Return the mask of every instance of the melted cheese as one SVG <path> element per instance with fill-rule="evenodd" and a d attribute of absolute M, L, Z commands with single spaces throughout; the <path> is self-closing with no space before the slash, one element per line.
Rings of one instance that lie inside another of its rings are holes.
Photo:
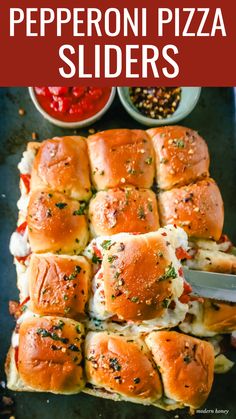
<path fill-rule="evenodd" d="M 16 231 L 11 235 L 10 242 L 10 251 L 13 256 L 22 257 L 23 257 L 27 256 L 30 252 L 30 246 L 28 240 L 28 229 L 27 227 L 23 235 L 19 233 Z"/>
<path fill-rule="evenodd" d="M 23 155 L 19 164 L 18 163 L 18 168 L 21 174 L 29 174 L 32 172 L 33 164 L 35 156 L 35 151 L 31 149 L 23 152 Z"/>
<path fill-rule="evenodd" d="M 27 194 L 23 193 L 17 203 L 17 206 L 19 210 L 22 214 L 26 216 L 27 214 L 27 210 L 29 202 L 30 196 L 29 198 L 29 194 Z"/>
<path fill-rule="evenodd" d="M 197 301 L 192 301 L 189 307 L 188 313 L 194 315 L 193 320 L 189 323 L 188 319 L 180 323 L 179 327 L 184 333 L 188 333 L 192 334 L 196 336 L 204 336 L 209 337 L 214 336 L 218 333 L 207 330 L 203 322 L 203 309 L 202 304 Z"/>

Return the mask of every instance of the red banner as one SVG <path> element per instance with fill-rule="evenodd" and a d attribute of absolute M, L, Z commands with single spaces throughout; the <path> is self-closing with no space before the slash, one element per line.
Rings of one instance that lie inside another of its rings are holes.
<path fill-rule="evenodd" d="M 190 0 L 173 2 L 173 0 L 147 1 L 138 0 L 125 2 L 121 1 L 82 0 L 77 2 L 71 0 L 49 1 L 44 6 L 39 0 L 25 1 L 8 0 L 0 6 L 0 51 L 1 55 L 0 86 L 57 85 L 68 85 L 87 84 L 90 79 L 93 85 L 156 85 L 157 81 L 159 85 L 228 86 L 236 84 L 236 66 L 234 57 L 236 33 L 235 16 L 236 5 L 234 2 L 215 0 Z"/>

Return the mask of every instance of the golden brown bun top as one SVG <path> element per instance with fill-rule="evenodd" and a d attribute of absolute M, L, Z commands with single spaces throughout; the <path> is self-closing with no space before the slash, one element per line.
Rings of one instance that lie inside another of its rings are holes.
<path fill-rule="evenodd" d="M 153 367 L 149 352 L 148 352 L 143 341 L 140 345 L 128 337 L 124 337 L 117 335 L 110 335 L 106 332 L 90 333 L 87 336 L 85 345 L 86 365 L 86 374 L 89 382 L 95 385 L 105 387 L 106 389 L 114 391 L 129 398 L 135 398 L 156 400 L 160 398 L 162 394 L 162 386 L 157 372 Z"/>
<path fill-rule="evenodd" d="M 97 190 L 128 185 L 128 184 L 142 188 L 151 188 L 154 177 L 154 152 L 151 141 L 145 131 L 140 130 L 114 129 L 100 132 L 88 137 L 87 140 L 93 183 Z"/>
<path fill-rule="evenodd" d="M 224 211 L 222 198 L 218 187 L 214 180 L 210 178 L 208 178 L 190 185 L 179 188 L 175 188 L 169 191 L 166 191 L 159 194 L 159 206 L 161 225 L 174 224 L 183 228 L 190 237 L 219 240 L 221 236 L 224 222 Z"/>
<path fill-rule="evenodd" d="M 83 208 L 78 201 L 69 199 L 66 195 L 49 190 L 45 191 L 36 191 L 32 193 L 29 202 L 27 219 L 29 231 L 29 238 L 31 247 L 33 252 L 40 253 L 49 251 L 56 253 L 78 254 L 86 246 L 88 239 L 88 228 L 86 218 L 83 214 Z"/>
<path fill-rule="evenodd" d="M 26 319 L 21 325 L 19 331 L 19 344 L 18 367 L 20 376 L 27 385 L 35 389 L 40 390 L 69 393 L 80 389 L 83 385 L 83 373 L 81 365 L 82 356 L 81 355 L 81 347 L 83 332 L 83 326 L 76 321 L 58 317 L 42 317 L 40 318 L 34 318 Z"/>
<path fill-rule="evenodd" d="M 170 270 L 172 263 L 170 256 L 166 239 L 162 235 L 155 233 L 149 233 L 145 235 L 123 237 L 125 239 L 120 239 L 105 252 L 102 263 L 106 306 L 107 311 L 111 312 L 117 315 L 119 319 L 130 320 L 138 322 L 158 317 L 162 314 L 173 296 L 172 287 L 172 277 L 175 275 Z M 165 275 L 168 270 L 171 275 Z M 173 268 L 174 273 L 177 274 Z"/>
<path fill-rule="evenodd" d="M 146 343 L 151 350 L 155 361 L 161 374 L 165 395 L 170 398 L 191 407 L 196 408 L 200 407 L 206 400 L 212 387 L 214 363 L 214 352 L 213 347 L 210 343 L 173 331 L 161 331 L 159 332 L 152 332 L 146 339 Z"/>
<path fill-rule="evenodd" d="M 197 132 L 185 127 L 179 126 L 167 126 L 163 127 L 150 129 L 146 132 L 151 136 L 153 143 L 156 155 L 157 182 L 160 189 L 170 189 L 176 186 L 180 186 L 185 185 L 197 180 L 198 178 L 210 175 L 209 174 L 209 157 L 208 148 L 204 140 Z"/>
<path fill-rule="evenodd" d="M 84 315 L 85 305 L 89 296 L 90 274 L 90 265 L 84 257 L 80 256 L 62 256 L 49 254 L 43 255 L 39 255 L 33 254 L 30 259 L 29 272 L 28 271 L 31 307 L 32 311 L 41 315 L 53 315 L 78 318 Z"/>
<path fill-rule="evenodd" d="M 205 299 L 203 306 L 203 320 L 205 328 L 208 330 L 219 333 L 228 333 L 232 332 L 236 330 L 236 303 L 229 303 L 221 301 L 209 299 Z"/>
<path fill-rule="evenodd" d="M 98 192 L 90 202 L 89 209 L 89 216 L 91 224 L 91 231 L 95 236 L 116 234 L 122 232 L 134 232 L 145 233 L 159 229 L 159 218 L 157 208 L 157 203 L 155 194 L 151 190 L 143 189 L 139 189 L 131 187 L 127 187 L 125 188 L 116 188 Z"/>
<path fill-rule="evenodd" d="M 43 141 L 39 149 L 35 158 L 31 178 L 31 190 L 49 188 L 59 192 L 63 192 L 78 200 L 87 200 L 91 195 L 91 186 L 89 176 L 89 164 L 86 141 L 83 137 L 75 136 L 68 136 L 64 137 L 57 137 Z"/>

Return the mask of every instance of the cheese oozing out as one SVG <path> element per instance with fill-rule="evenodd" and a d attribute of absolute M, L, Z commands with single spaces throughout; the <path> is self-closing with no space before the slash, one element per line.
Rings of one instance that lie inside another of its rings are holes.
<path fill-rule="evenodd" d="M 21 160 L 18 165 L 18 168 L 21 174 L 31 174 L 36 153 L 35 150 L 31 149 L 23 152 L 23 154 Z"/>
<path fill-rule="evenodd" d="M 31 251 L 29 242 L 28 237 L 28 226 L 22 234 L 16 231 L 12 233 L 10 240 L 10 246 L 9 244 L 10 252 L 11 254 L 16 257 L 24 257 L 30 254 L 30 250 Z"/>

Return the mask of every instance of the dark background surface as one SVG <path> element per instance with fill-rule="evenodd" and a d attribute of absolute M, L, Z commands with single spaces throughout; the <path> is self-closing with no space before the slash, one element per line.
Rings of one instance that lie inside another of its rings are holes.
<path fill-rule="evenodd" d="M 17 212 L 16 203 L 19 197 L 19 190 L 18 185 L 19 179 L 17 164 L 33 132 L 37 133 L 39 140 L 58 135 L 73 134 L 73 130 L 64 130 L 52 125 L 44 119 L 33 106 L 26 88 L 0 88 L 0 264 L 0 278 L 1 282 L 0 303 L 0 380 L 3 386 L 5 382 L 4 369 L 4 361 L 10 342 L 14 321 L 8 313 L 8 300 L 18 298 L 16 286 L 16 274 L 8 248 L 10 235 L 16 226 Z M 211 174 L 220 186 L 225 205 L 225 223 L 224 232 L 228 234 L 233 242 L 236 243 L 236 121 L 234 88 L 203 88 L 199 102 L 193 112 L 180 123 L 196 130 L 205 138 L 209 147 L 211 159 Z M 155 408 L 142 406 L 124 402 L 118 403 L 93 397 L 83 394 L 72 396 L 58 396 L 40 393 L 14 393 L 2 389 L 2 394 L 6 394 L 14 399 L 14 413 L 17 419 L 73 419 L 78 418 L 89 419 L 93 418 L 112 419 L 139 419 L 143 418 L 152 419 L 157 418 L 161 419 L 174 418 L 178 415 L 179 419 L 188 417 L 187 411 L 165 412 Z M 196 417 L 211 418 L 216 417 L 220 419 L 226 418 L 235 419 L 236 415 L 236 366 L 229 374 L 216 376 L 211 394 L 203 409 L 212 409 L 214 413 L 197 414 Z M 129 117 L 116 97 L 112 106 L 104 117 L 92 126 L 97 130 L 112 128 L 145 128 Z M 215 413 L 216 408 L 220 410 L 229 409 L 228 415 Z M 75 131 L 83 135 L 88 135 L 88 129 Z M 19 107 L 26 111 L 24 117 L 18 114 Z"/>

